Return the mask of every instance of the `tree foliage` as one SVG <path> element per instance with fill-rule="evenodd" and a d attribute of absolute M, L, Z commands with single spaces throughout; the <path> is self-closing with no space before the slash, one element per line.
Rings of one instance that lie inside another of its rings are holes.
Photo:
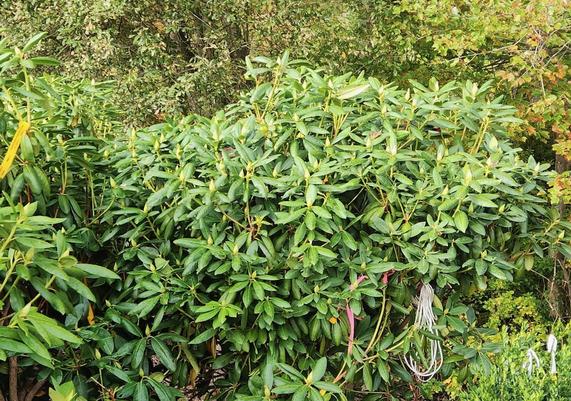
<path fill-rule="evenodd" d="M 67 76 L 101 79 L 115 79 L 120 83 L 116 98 L 136 121 L 147 120 L 154 112 L 159 119 L 173 111 L 211 113 L 236 97 L 233 93 L 246 85 L 240 64 L 246 55 L 276 55 L 289 48 L 293 55 L 327 67 L 330 72 L 359 71 L 391 81 L 405 82 L 410 77 L 426 84 L 430 77 L 437 76 L 444 80 L 457 79 L 497 80 L 497 90 L 518 105 L 519 113 L 529 124 L 523 126 L 527 136 L 545 138 L 564 136 L 568 129 L 569 8 L 565 0 L 535 0 L 523 3 L 511 0 L 491 2 L 419 1 L 342 2 L 241 0 L 237 1 L 139 1 L 136 5 L 120 0 L 95 0 L 90 2 L 59 0 L 49 2 L 27 0 L 4 2 L 0 9 L 0 34 L 21 42 L 41 28 L 49 33 L 44 46 L 47 53 L 59 55 Z"/>

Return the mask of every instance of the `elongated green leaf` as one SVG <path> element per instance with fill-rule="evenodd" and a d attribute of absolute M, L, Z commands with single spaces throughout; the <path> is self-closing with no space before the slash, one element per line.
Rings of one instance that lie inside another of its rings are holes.
<path fill-rule="evenodd" d="M 468 227 L 468 223 L 469 223 L 468 217 L 465 212 L 464 212 L 460 210 L 454 214 L 454 222 L 457 228 L 463 233 L 465 233 Z"/>
<path fill-rule="evenodd" d="M 133 400 L 136 401 L 149 401 L 149 395 L 148 390 L 146 386 L 143 381 L 141 381 L 136 384 L 135 389 L 133 395 Z"/>
<path fill-rule="evenodd" d="M 30 50 L 47 35 L 47 32 L 40 32 L 29 39 L 22 49 L 23 52 L 27 52 Z"/>
<path fill-rule="evenodd" d="M 162 364 L 170 370 L 174 372 L 176 369 L 176 364 L 172 355 L 166 344 L 157 338 L 153 337 L 151 340 L 151 346 L 153 350 L 157 355 Z"/>
<path fill-rule="evenodd" d="M 7 351 L 12 352 L 19 354 L 27 354 L 32 353 L 32 350 L 26 345 L 24 343 L 7 338 L 0 338 L 0 349 Z"/>
<path fill-rule="evenodd" d="M 89 300 L 96 303 L 96 299 L 94 295 L 89 288 L 80 281 L 77 279 L 73 277 L 69 277 L 67 281 L 68 285 L 80 294 Z"/>
<path fill-rule="evenodd" d="M 323 357 L 318 360 L 315 365 L 311 373 L 312 373 L 312 377 L 313 381 L 318 381 L 322 378 L 326 371 L 327 365 L 327 358 Z"/>
<path fill-rule="evenodd" d="M 348 86 L 342 89 L 337 92 L 337 98 L 341 99 L 342 100 L 346 100 L 355 97 L 364 92 L 370 87 L 368 83 L 364 84 L 355 86 Z"/>
<path fill-rule="evenodd" d="M 324 390 L 328 392 L 337 394 L 341 394 L 342 392 L 341 388 L 339 386 L 332 383 L 321 381 L 319 381 L 314 383 L 315 386 L 320 389 Z"/>
<path fill-rule="evenodd" d="M 139 368 L 141 366 L 146 348 L 146 341 L 147 341 L 144 337 L 143 339 L 137 340 L 133 348 L 132 356 L 131 361 L 131 366 L 135 369 Z"/>
<path fill-rule="evenodd" d="M 89 277 L 98 278 L 120 279 L 119 275 L 112 271 L 104 267 L 97 265 L 91 264 L 79 263 L 75 266 L 84 272 L 88 273 Z"/>

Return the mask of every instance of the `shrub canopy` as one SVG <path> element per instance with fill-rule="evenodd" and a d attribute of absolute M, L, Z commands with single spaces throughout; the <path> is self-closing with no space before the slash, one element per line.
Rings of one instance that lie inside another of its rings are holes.
<path fill-rule="evenodd" d="M 476 326 L 475 309 L 459 302 L 461 293 L 486 288 L 488 278 L 511 279 L 514 271 L 533 268 L 535 259 L 556 249 L 571 257 L 567 224 L 546 204 L 545 185 L 552 175 L 547 166 L 522 157 L 506 137 L 506 125 L 517 123 L 511 108 L 488 94 L 489 84 L 430 82 L 429 88 L 412 81 L 409 91 L 351 74 L 332 76 L 290 58 L 247 60 L 247 76 L 255 88 L 210 119 L 196 115 L 114 137 L 116 111 L 107 103 L 109 85 L 83 82 L 70 85 L 58 79 L 34 77 L 34 68 L 58 64 L 54 59 L 27 55 L 43 35 L 31 38 L 21 50 L 0 45 L 0 152 L 3 156 L 0 207 L 0 392 L 19 376 L 18 398 L 33 398 L 47 378 L 65 400 L 73 398 L 73 386 L 86 399 L 175 400 L 181 393 L 175 388 L 191 384 L 200 396 L 209 393 L 216 398 L 254 400 L 282 397 L 328 401 L 332 396 L 352 398 L 361 391 L 391 392 L 413 379 L 401 361 L 407 355 L 425 367 L 429 340 L 438 341 L 445 351 L 442 375 L 464 379 L 490 364 L 488 354 L 496 349 Z M 436 333 L 414 325 L 416 296 L 423 282 L 436 288 L 433 309 L 437 318 Z"/>
<path fill-rule="evenodd" d="M 445 350 L 444 375 L 456 364 L 465 373 L 489 365 L 490 344 L 482 344 L 475 322 L 474 310 L 458 302 L 459 289 L 485 288 L 489 276 L 510 280 L 515 269 L 532 268 L 535 255 L 543 256 L 552 246 L 563 246 L 564 228 L 545 202 L 544 186 L 550 175 L 547 166 L 523 159 L 506 137 L 505 125 L 517 122 L 512 108 L 487 95 L 488 84 L 450 82 L 442 87 L 433 79 L 429 88 L 412 81 L 410 91 L 352 74 L 329 76 L 298 61 L 289 61 L 287 54 L 276 61 L 260 57 L 248 63 L 248 74 L 256 88 L 210 119 L 191 114 L 176 124 L 159 124 L 131 134 L 127 140 L 114 142 L 109 150 L 111 170 L 115 171 L 110 198 L 113 205 L 103 220 L 109 227 L 102 240 L 115 250 L 117 270 L 126 278 L 117 292 L 108 298 L 107 322 L 115 322 L 115 350 L 110 348 L 100 365 L 118 360 L 128 378 L 156 371 L 150 359 L 154 354 L 173 375 L 173 385 L 184 385 L 198 376 L 206 387 L 214 379 L 218 397 L 233 399 L 238 394 L 294 393 L 320 398 L 319 389 L 329 392 L 364 388 L 370 391 L 387 391 L 395 382 L 412 380 L 400 359 L 407 353 L 423 363 L 427 338 L 439 339 Z M 438 337 L 414 326 L 414 298 L 421 283 L 431 283 L 436 289 L 434 309 L 438 318 Z M 307 386 L 297 370 L 314 370 Z M 126 397 L 136 391 L 135 381 L 119 394 Z M 277 366 L 283 375 L 274 383 L 271 366 Z M 349 346 L 353 322 L 355 316 L 354 345 Z M 266 391 L 259 372 L 269 363 L 264 375 Z"/>

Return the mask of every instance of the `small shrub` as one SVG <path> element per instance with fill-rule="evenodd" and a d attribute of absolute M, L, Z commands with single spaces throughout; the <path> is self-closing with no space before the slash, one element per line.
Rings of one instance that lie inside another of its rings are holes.
<path fill-rule="evenodd" d="M 557 375 L 550 374 L 550 356 L 545 350 L 545 336 L 537 337 L 525 332 L 513 336 L 503 335 L 504 350 L 495 360 L 490 372 L 478 374 L 476 383 L 468 386 L 467 390 L 459 395 L 458 399 L 462 401 L 558 401 L 571 399 L 571 366 L 570 327 L 556 331 L 559 338 L 559 342 L 557 354 Z M 526 353 L 530 347 L 535 350 L 541 361 L 541 368 L 536 368 L 530 377 L 522 366 L 527 359 Z"/>
<path fill-rule="evenodd" d="M 538 299 L 530 294 L 519 296 L 514 296 L 514 291 L 506 291 L 493 298 L 488 299 L 483 306 L 488 312 L 486 326 L 497 329 L 500 329 L 505 326 L 509 326 L 510 330 L 520 331 L 522 327 L 527 327 L 531 329 L 536 329 L 541 331 L 546 322 Z"/>

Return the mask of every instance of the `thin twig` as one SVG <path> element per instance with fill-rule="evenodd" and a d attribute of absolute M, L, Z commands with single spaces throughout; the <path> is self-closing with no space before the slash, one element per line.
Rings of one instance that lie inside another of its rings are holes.
<path fill-rule="evenodd" d="M 41 389 L 45 383 L 45 378 L 44 380 L 40 380 L 34 384 L 34 385 L 30 390 L 24 399 L 24 401 L 32 401 L 35 397 L 36 395 Z"/>

